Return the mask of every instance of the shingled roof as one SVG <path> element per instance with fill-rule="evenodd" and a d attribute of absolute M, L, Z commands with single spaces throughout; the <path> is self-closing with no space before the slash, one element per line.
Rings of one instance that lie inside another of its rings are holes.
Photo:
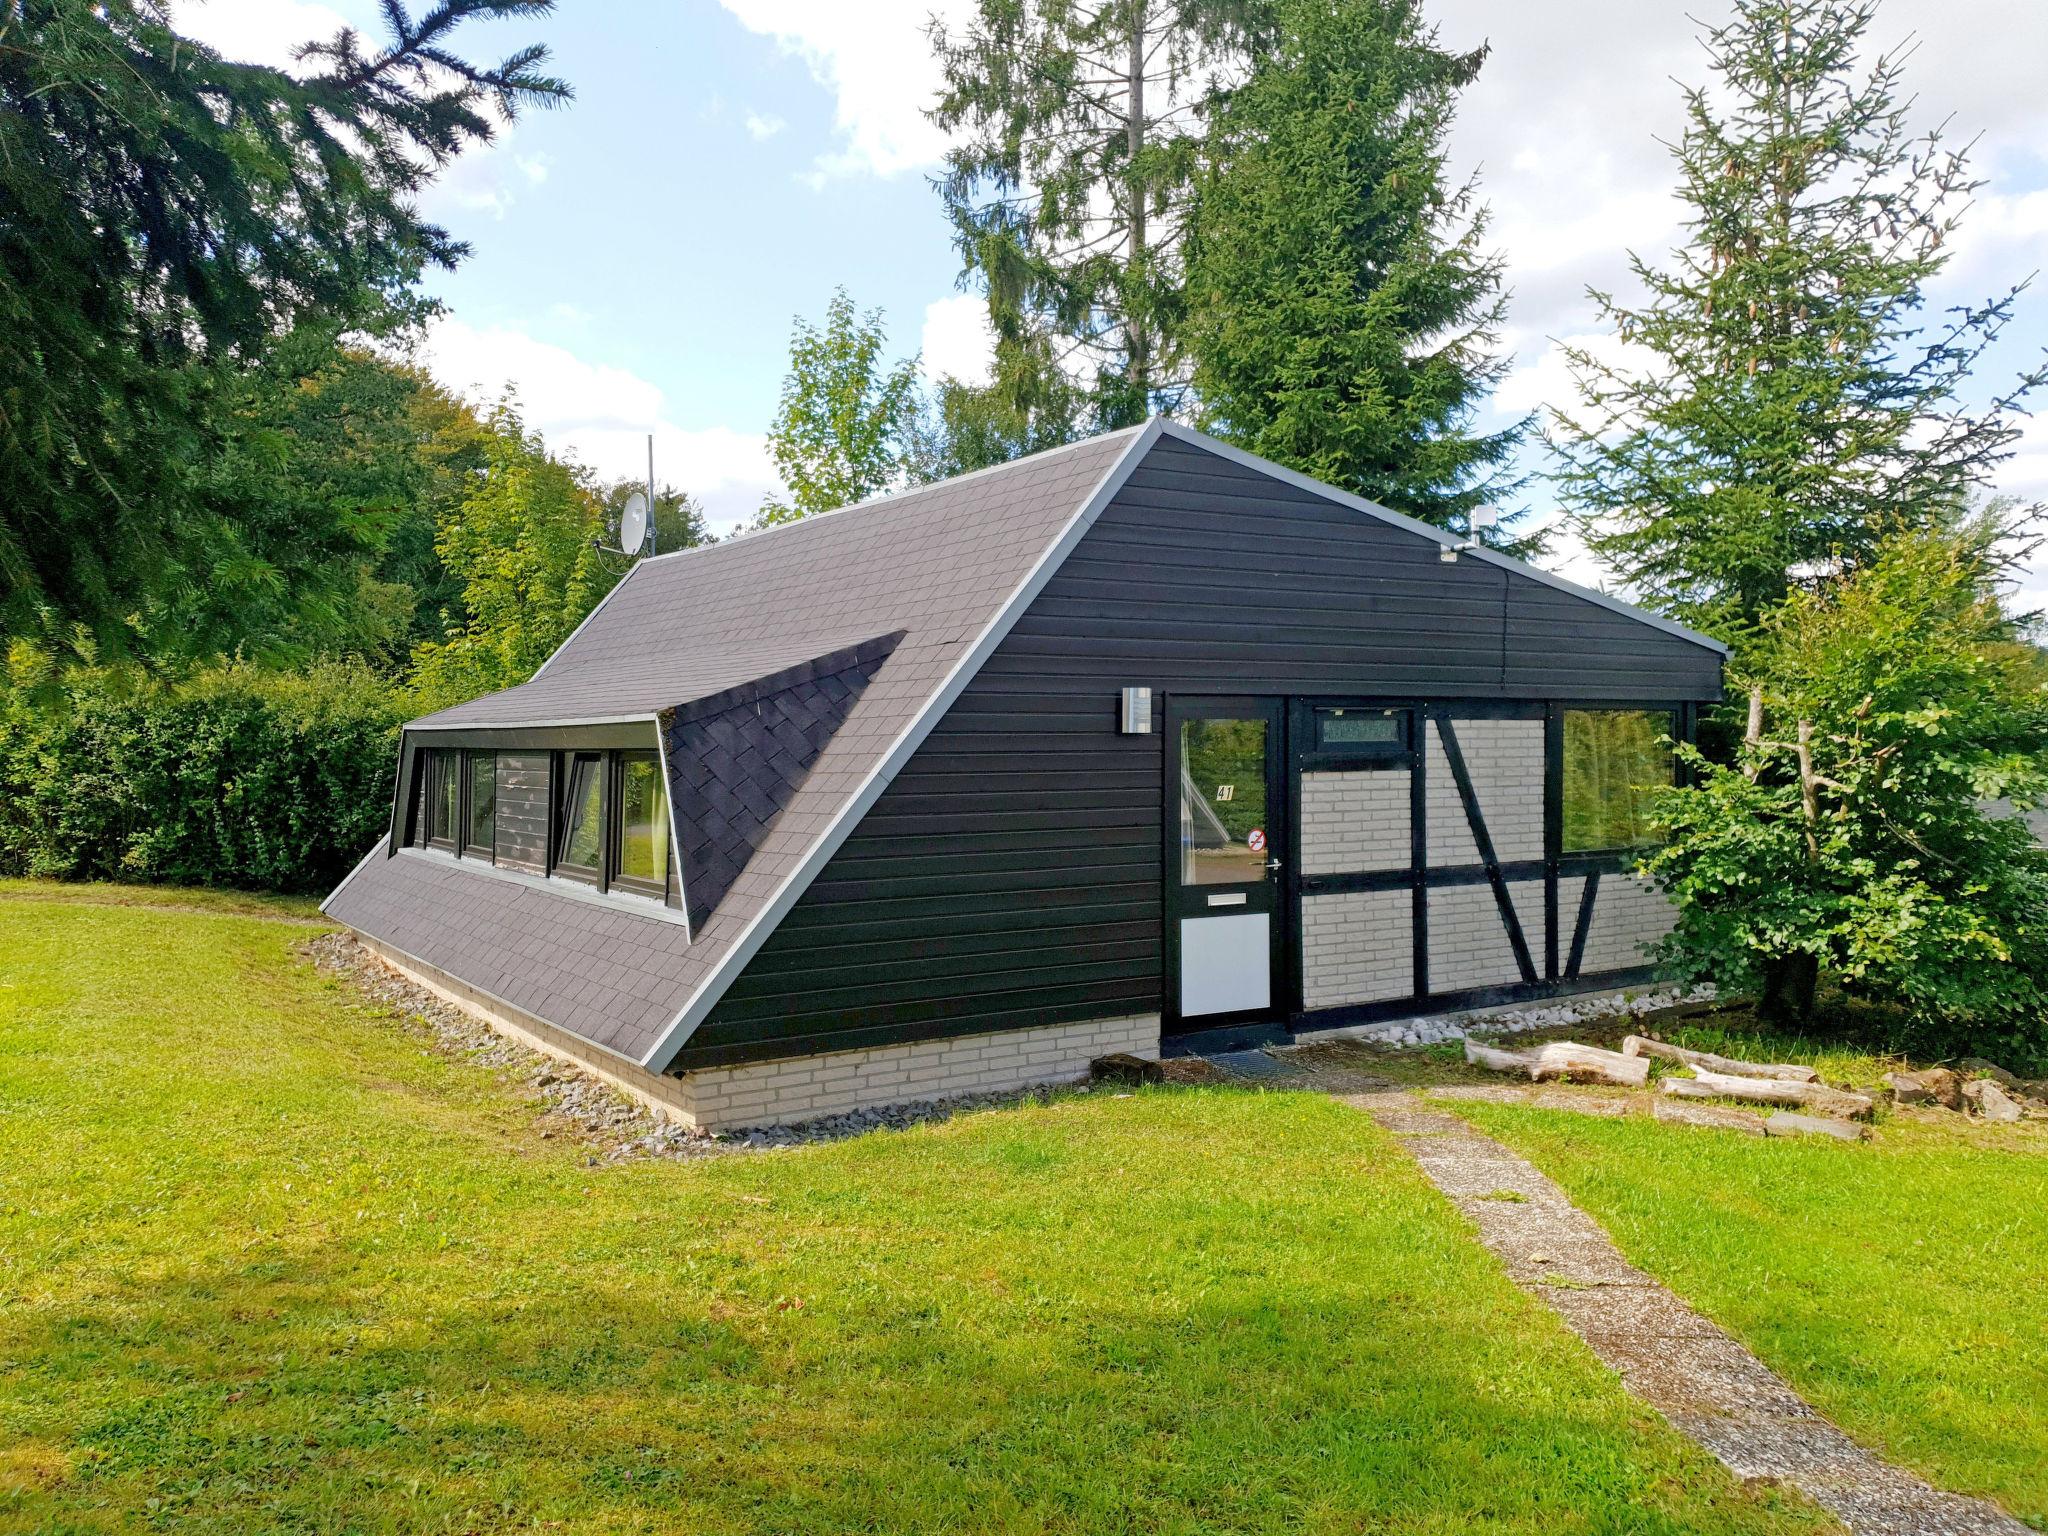
<path fill-rule="evenodd" d="M 337 920 L 502 1002 L 653 1070 L 662 1071 L 1162 434 L 1176 437 L 1441 544 L 1448 535 L 1171 423 L 1155 422 L 717 545 L 640 562 L 529 683 L 411 722 L 409 732 L 647 722 L 650 748 L 665 729 L 688 912 L 633 908 L 572 885 L 415 850 L 373 850 L 324 905 Z M 1480 547 L 1470 555 L 1720 652 L 1718 642 Z M 733 708 L 761 722 L 751 735 L 726 730 Z"/>
<path fill-rule="evenodd" d="M 324 906 L 337 920 L 614 1053 L 660 1068 L 681 1039 L 666 1039 L 689 1001 L 730 958 L 793 874 L 876 779 L 891 751 L 980 642 L 992 649 L 991 627 L 1102 492 L 1144 429 L 1131 429 L 724 543 L 640 562 L 530 683 L 413 721 L 409 731 L 646 721 L 901 632 L 766 826 L 749 829 L 751 852 L 711 910 L 691 926 L 497 871 L 416 853 L 367 858 Z"/>

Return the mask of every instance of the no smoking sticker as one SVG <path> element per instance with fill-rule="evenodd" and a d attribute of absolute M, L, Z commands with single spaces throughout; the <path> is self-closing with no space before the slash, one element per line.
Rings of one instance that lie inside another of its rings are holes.
<path fill-rule="evenodd" d="M 1256 853 L 1265 851 L 1266 845 L 1266 836 L 1263 830 L 1255 828 L 1247 835 L 1247 846 L 1250 851 Z"/>

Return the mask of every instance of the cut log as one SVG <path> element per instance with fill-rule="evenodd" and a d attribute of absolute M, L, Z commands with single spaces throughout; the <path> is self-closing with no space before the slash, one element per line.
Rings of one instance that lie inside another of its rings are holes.
<path fill-rule="evenodd" d="M 1519 1051 L 1498 1049 L 1484 1046 L 1467 1037 L 1464 1043 L 1465 1060 L 1470 1064 L 1501 1072 L 1516 1073 L 1534 1079 L 1537 1064 L 1536 1052 L 1532 1050 Z"/>
<path fill-rule="evenodd" d="M 1715 1073 L 1696 1066 L 1694 1079 L 1665 1079 L 1663 1091 L 1674 1097 L 1697 1099 L 1720 1097 L 1762 1103 L 1802 1107 L 1839 1118 L 1867 1119 L 1874 1112 L 1874 1102 L 1868 1096 L 1836 1089 L 1823 1083 L 1799 1083 Z"/>
<path fill-rule="evenodd" d="M 1556 1078 L 1579 1082 L 1594 1082 L 1641 1088 L 1648 1081 L 1649 1061 L 1645 1058 L 1629 1056 L 1569 1041 L 1547 1044 L 1538 1051 L 1532 1075 L 1537 1079 Z"/>
<path fill-rule="evenodd" d="M 1800 1082 L 1818 1082 L 1818 1074 L 1813 1068 L 1801 1065 L 1755 1063 L 1724 1057 L 1714 1053 L 1695 1051 L 1646 1037 L 1630 1035 L 1623 1040 L 1623 1055 L 1653 1057 L 1729 1075 Z"/>
<path fill-rule="evenodd" d="M 1505 1050 L 1479 1045 L 1468 1037 L 1464 1044 L 1466 1062 L 1492 1070 L 1526 1076 L 1533 1080 L 1559 1079 L 1637 1087 L 1646 1084 L 1649 1066 L 1647 1059 L 1627 1057 L 1614 1052 L 1569 1041 L 1550 1043 L 1526 1050 Z"/>

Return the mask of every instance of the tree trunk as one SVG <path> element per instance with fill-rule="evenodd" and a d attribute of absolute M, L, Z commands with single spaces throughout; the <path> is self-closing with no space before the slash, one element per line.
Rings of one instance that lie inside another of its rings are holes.
<path fill-rule="evenodd" d="M 1818 961 L 1811 954 L 1797 953 L 1772 957 L 1765 961 L 1758 1010 L 1759 1020 L 1772 1026 L 1802 1026 L 1810 1021 L 1815 1005 L 1818 977 Z"/>
<path fill-rule="evenodd" d="M 1145 59 L 1147 0 L 1132 0 L 1127 86 L 1128 94 L 1127 146 L 1130 195 L 1130 232 L 1125 295 L 1125 328 L 1130 382 L 1144 402 L 1145 415 L 1150 413 L 1151 378 L 1150 340 L 1145 323 L 1129 311 L 1142 301 L 1137 291 L 1146 256 L 1147 222 L 1146 191 L 1140 173 L 1140 159 L 1145 146 Z"/>

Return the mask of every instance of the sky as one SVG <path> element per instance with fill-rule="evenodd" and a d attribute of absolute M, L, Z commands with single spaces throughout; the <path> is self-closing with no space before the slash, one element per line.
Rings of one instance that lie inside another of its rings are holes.
<path fill-rule="evenodd" d="M 542 40 L 577 96 L 566 108 L 524 115 L 488 148 L 468 155 L 422 199 L 426 213 L 473 246 L 469 260 L 428 284 L 447 309 L 424 341 L 424 359 L 444 384 L 481 401 L 514 389 L 531 427 L 606 478 L 643 474 L 650 431 L 659 478 L 696 493 L 721 532 L 749 518 L 776 482 L 765 448 L 795 315 L 818 318 L 836 285 L 885 314 L 895 354 L 919 353 L 928 373 L 974 378 L 987 364 L 979 299 L 956 288 L 958 264 L 932 177 L 946 144 L 922 115 L 937 82 L 921 26 L 933 11 L 960 13 L 964 0 L 564 0 L 553 17 L 478 27 L 459 41 L 471 58 Z M 1680 85 L 1705 79 L 1698 21 L 1724 15 L 1724 0 L 1427 0 L 1447 46 L 1492 45 L 1488 64 L 1464 97 L 1450 150 L 1453 173 L 1477 172 L 1512 291 L 1504 345 L 1514 357 L 1486 424 L 1573 400 L 1559 345 L 1604 341 L 1588 287 L 1629 293 L 1628 252 L 1658 259 L 1677 241 L 1681 216 L 1667 141 L 1682 129 Z M 1929 308 L 1980 300 L 2048 266 L 2048 5 L 2038 0 L 1884 0 L 1871 42 L 1914 47 L 1906 76 L 1920 123 L 1969 141 L 1984 179 Z M 375 0 L 181 0 L 178 26 L 231 56 L 285 64 L 292 45 L 347 23 L 376 32 Z M 2048 343 L 2048 279 L 2043 279 L 1978 374 L 1986 397 L 2039 357 Z M 2048 500 L 2048 418 L 2032 422 L 2000 488 Z M 1590 585 L 1615 585 L 1569 538 L 1545 562 Z M 2048 557 L 2025 592 L 2048 605 Z M 1551 510 L 1540 485 L 1529 498 L 1540 518 Z"/>

